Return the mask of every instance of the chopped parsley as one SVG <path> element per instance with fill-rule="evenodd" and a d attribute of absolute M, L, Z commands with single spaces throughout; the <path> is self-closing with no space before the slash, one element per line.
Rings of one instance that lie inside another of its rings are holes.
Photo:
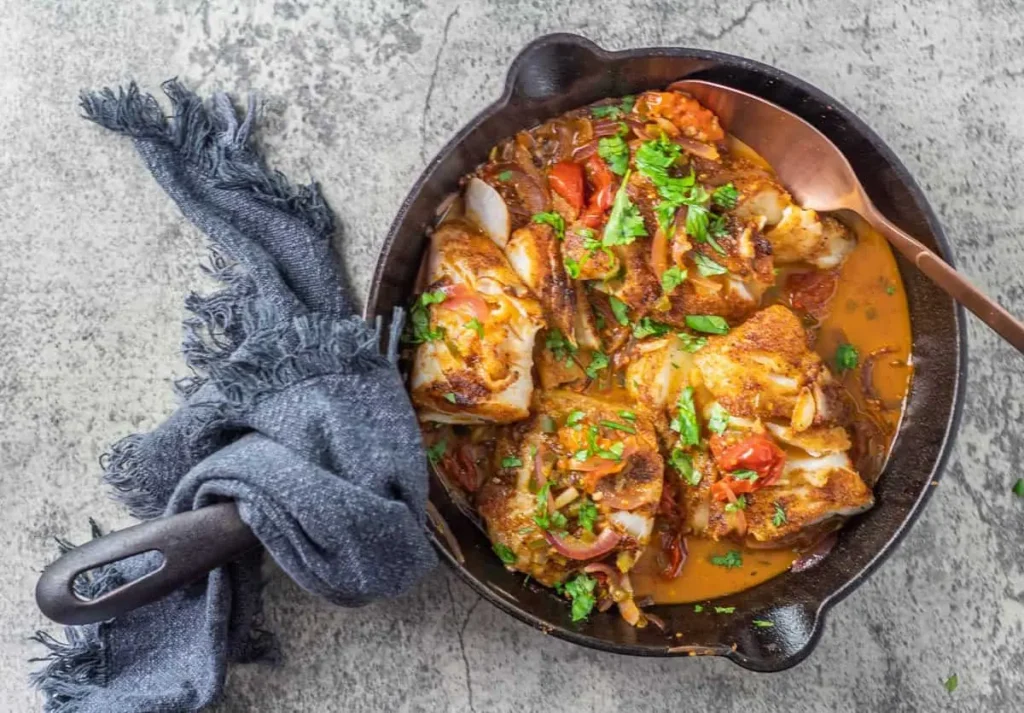
<path fill-rule="evenodd" d="M 685 350 L 691 353 L 697 352 L 707 344 L 707 337 L 695 336 L 682 332 L 681 332 L 676 334 L 680 340 L 684 349 Z"/>
<path fill-rule="evenodd" d="M 787 523 L 788 519 L 784 508 L 779 502 L 774 502 L 774 514 L 772 520 L 773 525 L 778 528 Z"/>
<path fill-rule="evenodd" d="M 1012 492 L 1018 497 L 1024 498 L 1024 479 L 1017 479 L 1012 488 Z"/>
<path fill-rule="evenodd" d="M 601 138 L 598 143 L 598 154 L 608 165 L 610 170 L 616 175 L 623 176 L 628 169 L 630 154 L 629 148 L 625 140 L 619 135 Z"/>
<path fill-rule="evenodd" d="M 738 568 L 742 566 L 742 556 L 739 550 L 731 550 L 724 555 L 710 557 L 711 564 L 726 568 Z"/>
<path fill-rule="evenodd" d="M 637 208 L 630 200 L 626 190 L 630 173 L 627 169 L 620 187 L 615 196 L 611 211 L 603 235 L 602 243 L 606 247 L 631 244 L 638 237 L 647 235 L 642 218 Z"/>
<path fill-rule="evenodd" d="M 729 333 L 729 327 L 727 321 L 721 317 L 709 315 L 686 315 L 685 322 L 688 327 L 694 331 L 718 335 L 723 335 Z"/>
<path fill-rule="evenodd" d="M 662 274 L 661 279 L 662 288 L 665 293 L 669 293 L 685 281 L 688 275 L 687 271 L 676 265 L 669 268 Z"/>
<path fill-rule="evenodd" d="M 510 565 L 516 562 L 517 558 L 514 552 L 506 545 L 499 543 L 495 543 L 493 546 L 493 550 L 504 564 Z"/>
<path fill-rule="evenodd" d="M 706 277 L 718 275 L 727 274 L 728 270 L 723 266 L 700 253 L 694 253 L 694 261 L 700 275 Z"/>
<path fill-rule="evenodd" d="M 741 469 L 730 472 L 729 475 L 736 480 L 748 480 L 752 482 L 756 481 L 759 477 L 756 471 L 748 469 Z"/>
<path fill-rule="evenodd" d="M 599 119 L 608 118 L 617 119 L 628 113 L 632 110 L 635 103 L 635 97 L 631 95 L 623 96 L 618 105 L 607 105 L 591 107 L 590 112 L 593 117 Z"/>
<path fill-rule="evenodd" d="M 512 177 L 512 172 L 507 170 L 499 173 L 498 176 L 498 180 L 504 182 L 509 181 Z"/>
<path fill-rule="evenodd" d="M 572 599 L 571 615 L 574 622 L 585 620 L 591 612 L 596 602 L 593 592 L 597 583 L 596 579 L 580 572 L 574 579 L 568 581 L 564 586 L 564 592 Z"/>
<path fill-rule="evenodd" d="M 636 429 L 632 426 L 625 424 L 623 424 L 608 420 L 602 420 L 598 422 L 600 425 L 610 429 L 617 430 L 632 434 L 636 434 Z"/>
<path fill-rule="evenodd" d="M 631 411 L 625 410 L 620 410 L 618 413 L 619 416 L 624 419 L 634 423 L 637 417 L 635 413 Z"/>
<path fill-rule="evenodd" d="M 518 457 L 514 455 L 508 455 L 502 459 L 501 464 L 502 468 L 517 468 L 522 467 L 523 461 Z"/>
<path fill-rule="evenodd" d="M 579 279 L 581 272 L 581 267 L 579 261 L 570 256 L 565 256 L 563 259 L 563 264 L 567 275 L 572 279 Z"/>
<path fill-rule="evenodd" d="M 681 392 L 677 404 L 677 414 L 672 420 L 670 425 L 671 429 L 680 434 L 680 442 L 685 446 L 694 446 L 698 444 L 700 437 L 699 426 L 693 397 L 694 391 L 693 387 L 688 386 Z"/>
<path fill-rule="evenodd" d="M 595 449 L 595 454 L 604 459 L 617 462 L 621 460 L 626 446 L 621 442 L 617 442 L 610 445 L 608 449 Z"/>
<path fill-rule="evenodd" d="M 846 343 L 842 343 L 837 347 L 834 358 L 835 363 L 837 368 L 841 373 L 856 368 L 858 364 L 859 358 L 858 351 L 852 344 Z"/>
<path fill-rule="evenodd" d="M 585 369 L 586 375 L 592 379 L 596 379 L 599 373 L 610 365 L 610 359 L 602 352 L 595 350 L 592 354 L 590 363 Z"/>
<path fill-rule="evenodd" d="M 756 619 L 752 622 L 755 627 L 760 628 L 770 628 L 774 627 L 774 623 L 772 621 Z"/>
<path fill-rule="evenodd" d="M 566 426 L 570 427 L 574 427 L 581 423 L 585 416 L 585 413 L 581 410 L 574 410 L 569 413 L 566 419 Z"/>
<path fill-rule="evenodd" d="M 701 613 L 705 610 L 703 606 L 699 604 L 695 604 L 694 607 L 694 612 L 697 613 Z"/>
<path fill-rule="evenodd" d="M 571 367 L 573 364 L 573 357 L 577 351 L 577 347 L 567 340 L 560 330 L 554 329 L 549 331 L 545 341 L 545 346 L 553 355 L 557 361 L 564 361 L 566 367 Z"/>
<path fill-rule="evenodd" d="M 736 501 L 726 504 L 724 508 L 725 512 L 733 512 L 746 509 L 748 503 L 744 494 L 737 497 Z"/>
<path fill-rule="evenodd" d="M 482 339 L 484 335 L 484 326 L 476 317 L 472 317 L 465 325 L 467 328 L 472 330 Z"/>
<path fill-rule="evenodd" d="M 692 457 L 679 448 L 674 448 L 671 452 L 669 460 L 671 466 L 677 470 L 683 480 L 692 486 L 699 485 L 702 476 L 699 471 L 696 471 L 693 465 Z"/>
<path fill-rule="evenodd" d="M 445 337 L 445 330 L 441 326 L 430 328 L 428 307 L 433 304 L 441 304 L 448 295 L 442 290 L 422 292 L 410 310 L 410 322 L 404 338 L 407 343 L 417 344 L 439 340 Z"/>
<path fill-rule="evenodd" d="M 434 464 L 438 463 L 445 454 L 447 450 L 447 444 L 445 439 L 443 439 L 426 449 L 426 453 L 429 463 Z"/>
<path fill-rule="evenodd" d="M 548 507 L 548 500 L 550 492 L 550 483 L 545 483 L 537 493 L 535 511 L 533 520 L 537 526 L 546 531 L 553 530 L 562 531 L 566 530 L 568 524 L 566 516 L 559 511 L 549 512 Z"/>
<path fill-rule="evenodd" d="M 716 434 L 721 434 L 727 429 L 730 419 L 730 415 L 717 401 L 710 407 L 710 416 L 708 422 L 708 430 Z"/>
<path fill-rule="evenodd" d="M 895 294 L 896 292 L 896 287 L 892 285 L 888 285 L 885 289 L 887 295 L 891 296 Z"/>
<path fill-rule="evenodd" d="M 615 318 L 619 324 L 624 326 L 629 324 L 628 306 L 622 301 L 613 295 L 609 295 L 609 301 L 610 307 Z"/>
<path fill-rule="evenodd" d="M 947 678 L 946 678 L 943 684 L 947 692 L 947 693 L 951 694 L 957 689 L 959 681 L 958 680 L 958 674 L 954 673 Z"/>
<path fill-rule="evenodd" d="M 457 400 L 456 394 L 453 392 L 449 392 L 444 394 L 444 398 L 451 403 L 456 404 Z"/>
<path fill-rule="evenodd" d="M 584 496 L 577 513 L 577 517 L 580 527 L 592 533 L 599 514 L 598 510 L 594 502 Z"/>
<path fill-rule="evenodd" d="M 532 221 L 533 223 L 550 225 L 555 231 L 556 235 L 559 240 L 563 239 L 565 235 L 565 223 L 563 218 L 558 212 L 543 212 L 532 215 Z"/>
<path fill-rule="evenodd" d="M 668 325 L 655 321 L 648 317 L 642 317 L 640 321 L 633 325 L 632 332 L 635 339 L 642 339 L 650 336 L 659 337 L 665 335 L 671 330 Z"/>
<path fill-rule="evenodd" d="M 726 210 L 731 210 L 737 205 L 739 193 L 731 182 L 718 187 L 712 192 L 711 199 L 714 204 L 719 207 Z"/>
<path fill-rule="evenodd" d="M 715 606 L 713 611 L 717 614 L 733 614 L 737 608 L 735 606 L 727 607 Z"/>

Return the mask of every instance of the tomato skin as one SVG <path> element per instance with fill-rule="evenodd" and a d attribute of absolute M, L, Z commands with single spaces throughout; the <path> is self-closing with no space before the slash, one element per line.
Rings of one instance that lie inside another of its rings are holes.
<path fill-rule="evenodd" d="M 553 166 L 548 175 L 550 187 L 569 203 L 577 213 L 582 209 L 584 201 L 584 183 L 582 166 L 568 161 L 563 161 Z"/>
<path fill-rule="evenodd" d="M 829 303 L 836 292 L 838 281 L 838 274 L 834 271 L 816 271 L 790 274 L 786 279 L 785 288 L 788 294 L 790 303 L 793 308 L 806 312 L 819 319 L 823 318 L 828 310 Z"/>
<path fill-rule="evenodd" d="M 726 476 L 712 486 L 712 491 L 716 499 L 721 501 L 727 499 L 729 491 L 735 494 L 751 493 L 761 488 L 774 484 L 782 474 L 786 458 L 785 453 L 767 436 L 760 434 L 754 434 L 732 445 L 727 445 L 726 441 L 719 436 L 712 437 L 710 444 L 713 456 L 719 468 L 727 472 Z M 759 476 L 756 480 L 734 478 L 727 473 L 741 469 L 752 470 Z"/>
<path fill-rule="evenodd" d="M 598 228 L 604 220 L 604 213 L 611 207 L 614 200 L 615 189 L 613 184 L 614 178 L 607 165 L 597 154 L 593 154 L 587 160 L 585 165 L 589 179 L 593 186 L 593 191 L 588 206 L 579 219 L 590 228 Z"/>

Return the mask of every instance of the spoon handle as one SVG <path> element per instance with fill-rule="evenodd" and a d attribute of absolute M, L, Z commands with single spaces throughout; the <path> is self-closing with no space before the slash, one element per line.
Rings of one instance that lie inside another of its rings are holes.
<path fill-rule="evenodd" d="M 866 200 L 861 211 L 863 217 L 876 229 L 904 256 L 944 291 L 968 309 L 1020 352 L 1024 354 L 1024 324 L 993 300 L 978 289 L 931 250 L 893 224 Z"/>

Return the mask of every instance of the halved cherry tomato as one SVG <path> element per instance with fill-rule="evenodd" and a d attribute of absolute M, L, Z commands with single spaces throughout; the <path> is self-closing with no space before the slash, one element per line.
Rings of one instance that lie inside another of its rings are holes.
<path fill-rule="evenodd" d="M 578 212 L 582 209 L 584 201 L 584 190 L 583 171 L 580 165 L 568 161 L 564 161 L 554 165 L 547 176 L 551 188 L 561 196 Z"/>
<path fill-rule="evenodd" d="M 490 313 L 490 309 L 485 300 L 477 293 L 463 283 L 454 284 L 441 288 L 446 294 L 446 298 L 442 305 L 448 309 L 466 308 L 479 320 L 485 320 Z"/>
<path fill-rule="evenodd" d="M 768 436 L 761 434 L 754 434 L 730 446 L 719 436 L 712 437 L 710 444 L 713 456 L 719 468 L 727 472 L 726 476 L 714 484 L 713 493 L 717 500 L 726 500 L 730 493 L 750 493 L 763 487 L 772 485 L 781 476 L 785 462 L 785 454 Z M 758 476 L 756 480 L 734 478 L 727 473 L 742 469 L 753 470 Z"/>
<path fill-rule="evenodd" d="M 579 220 L 589 227 L 594 228 L 598 227 L 604 220 L 604 213 L 611 207 L 614 200 L 615 189 L 613 185 L 614 177 L 607 165 L 598 155 L 594 154 L 588 158 L 585 165 L 589 179 L 593 187 L 593 192 L 586 209 Z"/>

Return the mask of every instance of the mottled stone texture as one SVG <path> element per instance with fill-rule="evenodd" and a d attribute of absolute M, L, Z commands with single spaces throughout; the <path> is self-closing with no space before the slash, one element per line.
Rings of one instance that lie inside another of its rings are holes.
<path fill-rule="evenodd" d="M 25 684 L 28 657 L 39 651 L 25 637 L 44 622 L 32 604 L 32 586 L 57 534 L 84 538 L 89 514 L 116 528 L 130 522 L 99 486 L 98 457 L 112 440 L 158 422 L 173 406 L 168 382 L 184 370 L 177 352 L 183 295 L 198 284 L 203 241 L 144 171 L 128 144 L 75 117 L 77 90 L 136 79 L 148 88 L 175 74 L 199 90 L 260 91 L 268 99 L 263 140 L 273 162 L 296 178 L 317 177 L 341 220 L 338 243 L 364 296 L 381 240 L 402 197 L 429 158 L 466 119 L 498 95 L 509 59 L 532 37 L 555 30 L 579 31 L 610 48 L 661 44 L 709 47 L 770 62 L 823 88 L 862 116 L 903 158 L 928 195 L 954 241 L 959 265 L 968 276 L 1019 314 L 1024 314 L 1024 211 L 1019 207 L 1024 156 L 1024 10 L 1017 0 L 800 1 L 710 0 L 600 3 L 469 1 L 152 2 L 0 0 L 0 539 L 5 547 L 0 603 L 0 710 L 34 711 L 40 700 Z M 771 676 L 750 674 L 726 661 L 633 659 L 592 652 L 539 634 L 482 602 L 451 574 L 440 569 L 404 598 L 352 611 L 328 607 L 274 572 L 268 590 L 268 622 L 282 637 L 284 665 L 232 669 L 221 711 L 625 711 L 629 710 L 856 711 L 1021 711 L 1024 694 L 1024 502 L 1010 495 L 1024 448 L 1019 432 L 1024 402 L 1021 358 L 973 320 L 967 406 L 958 445 L 938 492 L 898 552 L 831 615 L 818 651 L 794 670 Z M 958 671 L 961 688 L 948 697 L 941 679 Z"/>

